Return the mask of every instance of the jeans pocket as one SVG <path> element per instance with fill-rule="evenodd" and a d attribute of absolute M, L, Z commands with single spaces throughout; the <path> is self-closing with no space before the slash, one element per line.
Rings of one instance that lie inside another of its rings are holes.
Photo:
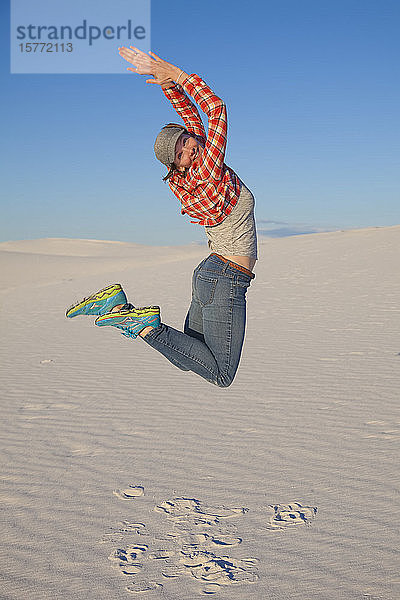
<path fill-rule="evenodd" d="M 251 284 L 251 280 L 249 277 L 245 276 L 237 276 L 235 283 L 239 288 L 243 288 L 247 289 L 250 285 Z"/>
<path fill-rule="evenodd" d="M 198 273 L 196 280 L 196 298 L 203 307 L 209 304 L 211 304 L 214 298 L 215 290 L 219 278 L 207 277 Z"/>

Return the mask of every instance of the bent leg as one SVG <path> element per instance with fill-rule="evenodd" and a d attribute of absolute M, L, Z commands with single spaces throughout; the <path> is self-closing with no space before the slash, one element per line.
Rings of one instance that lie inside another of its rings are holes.
<path fill-rule="evenodd" d="M 183 370 L 191 370 L 210 382 L 221 387 L 228 387 L 234 379 L 239 363 L 244 339 L 246 318 L 246 293 L 252 277 L 241 273 L 217 259 L 203 261 L 194 271 L 193 278 L 192 301 L 185 322 L 184 333 L 164 324 L 153 330 L 143 338 L 146 342 L 160 352 L 172 363 Z"/>
<path fill-rule="evenodd" d="M 190 370 L 212 383 L 216 383 L 216 379 L 218 371 L 217 364 L 211 352 L 204 342 L 183 332 L 177 330 L 165 324 L 162 324 L 144 337 L 144 341 L 162 354 L 173 364 L 182 370 Z"/>
<path fill-rule="evenodd" d="M 244 340 L 246 321 L 246 293 L 249 282 L 244 281 L 240 282 L 237 277 L 221 277 L 217 281 L 212 302 L 203 308 L 203 327 L 205 343 L 212 353 L 218 366 L 217 386 L 227 387 L 231 384 L 236 374 L 239 364 Z"/>

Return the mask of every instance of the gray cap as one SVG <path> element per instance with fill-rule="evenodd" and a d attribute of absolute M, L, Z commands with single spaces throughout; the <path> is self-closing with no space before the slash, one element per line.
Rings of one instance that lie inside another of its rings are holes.
<path fill-rule="evenodd" d="M 154 146 L 154 151 L 158 160 L 168 167 L 175 161 L 175 146 L 177 141 L 181 134 L 187 131 L 184 126 L 174 125 L 166 125 L 157 136 Z"/>

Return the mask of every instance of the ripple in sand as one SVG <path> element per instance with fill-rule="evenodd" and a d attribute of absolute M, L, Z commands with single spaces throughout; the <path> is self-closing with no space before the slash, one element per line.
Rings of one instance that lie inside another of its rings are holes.
<path fill-rule="evenodd" d="M 128 521 L 124 521 L 119 523 L 119 527 L 110 527 L 108 532 L 106 532 L 98 542 L 101 543 L 118 543 L 132 535 L 146 535 L 145 524 L 141 523 L 132 523 Z"/>
<path fill-rule="evenodd" d="M 366 422 L 369 432 L 362 435 L 363 438 L 377 439 L 386 440 L 394 439 L 400 437 L 400 432 L 399 421 L 392 421 L 374 420 Z"/>
<path fill-rule="evenodd" d="M 28 403 L 21 407 L 21 411 L 29 411 L 54 410 L 73 410 L 79 407 L 79 404 L 71 402 L 65 402 L 43 403 Z"/>
<path fill-rule="evenodd" d="M 155 581 L 140 580 L 128 585 L 125 589 L 129 592 L 134 593 L 143 593 L 155 590 L 163 587 L 161 583 L 153 582 Z"/>

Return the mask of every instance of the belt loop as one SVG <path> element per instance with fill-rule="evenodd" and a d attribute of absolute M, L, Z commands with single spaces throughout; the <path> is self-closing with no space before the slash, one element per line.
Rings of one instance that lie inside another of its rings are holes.
<path fill-rule="evenodd" d="M 230 263 L 229 262 L 225 262 L 222 269 L 222 273 L 224 273 L 225 274 L 228 269 L 230 265 Z"/>

